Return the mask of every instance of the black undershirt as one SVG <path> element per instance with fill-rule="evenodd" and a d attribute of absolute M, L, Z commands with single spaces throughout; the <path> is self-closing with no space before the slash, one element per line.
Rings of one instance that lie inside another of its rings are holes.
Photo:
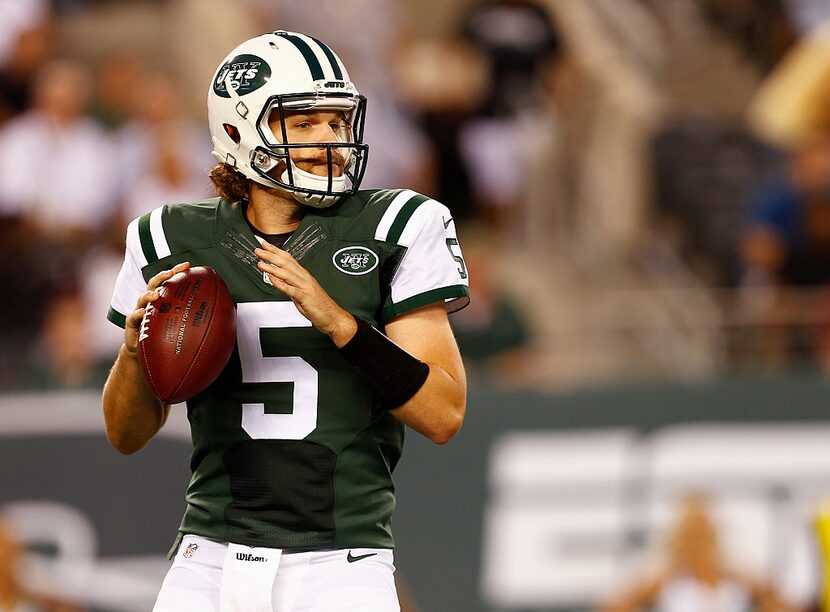
<path fill-rule="evenodd" d="M 249 220 L 247 216 L 247 202 L 243 206 L 243 217 L 251 230 L 255 235 L 263 239 L 273 245 L 281 249 L 283 246 L 293 233 L 293 231 L 284 233 L 274 234 L 267 234 L 257 229 Z"/>

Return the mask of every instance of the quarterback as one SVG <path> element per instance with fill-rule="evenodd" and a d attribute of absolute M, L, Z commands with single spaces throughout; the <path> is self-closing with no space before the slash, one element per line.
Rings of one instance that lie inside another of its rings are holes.
<path fill-rule="evenodd" d="M 440 445 L 451 439 L 462 425 L 466 400 L 466 376 L 446 315 L 469 302 L 467 272 L 448 208 L 411 190 L 359 189 L 369 153 L 363 138 L 366 104 L 337 55 L 322 42 L 299 33 L 279 31 L 248 40 L 229 53 L 216 72 L 208 91 L 209 126 L 217 165 L 210 174 L 219 197 L 204 202 L 160 206 L 129 224 L 125 260 L 116 283 L 108 318 L 125 329 L 125 339 L 102 394 L 108 439 L 119 452 L 130 454 L 142 448 L 162 427 L 171 408 L 151 395 L 137 359 L 138 330 L 147 305 L 159 298 L 156 287 L 187 266 L 211 266 L 222 276 L 236 304 L 237 346 L 222 374 L 208 389 L 186 403 L 193 445 L 186 510 L 170 555 L 174 559 L 154 606 L 155 612 L 264 611 L 291 612 L 357 610 L 379 612 L 399 610 L 393 579 L 391 516 L 395 503 L 392 473 L 400 457 L 406 425 Z"/>

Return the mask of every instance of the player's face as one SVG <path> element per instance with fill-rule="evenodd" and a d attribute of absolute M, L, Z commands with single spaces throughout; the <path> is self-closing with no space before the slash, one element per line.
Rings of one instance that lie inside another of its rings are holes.
<path fill-rule="evenodd" d="M 285 117 L 286 134 L 289 143 L 318 143 L 351 142 L 351 128 L 344 114 L 338 111 L 287 111 Z M 304 147 L 289 149 L 292 161 L 302 170 L 321 176 L 328 175 L 328 157 L 325 147 Z M 346 161 L 342 150 L 332 149 L 332 168 L 333 176 L 342 177 Z M 274 135 L 281 139 L 282 132 L 278 113 L 272 113 L 269 121 L 269 125 Z"/>

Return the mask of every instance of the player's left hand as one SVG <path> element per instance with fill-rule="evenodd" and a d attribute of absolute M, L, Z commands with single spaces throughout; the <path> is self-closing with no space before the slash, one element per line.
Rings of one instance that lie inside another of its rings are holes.
<path fill-rule="evenodd" d="M 338 305 L 319 284 L 314 277 L 287 252 L 266 242 L 259 248 L 255 249 L 255 254 L 260 258 L 259 269 L 267 274 L 274 287 L 286 294 L 294 303 L 301 314 L 307 318 L 316 329 L 330 336 L 338 348 L 342 346 L 352 338 L 357 329 L 354 317 Z"/>

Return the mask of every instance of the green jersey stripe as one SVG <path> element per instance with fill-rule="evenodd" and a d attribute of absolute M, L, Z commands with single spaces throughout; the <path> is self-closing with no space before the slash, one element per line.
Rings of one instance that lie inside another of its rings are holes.
<path fill-rule="evenodd" d="M 420 195 L 416 195 L 405 204 L 395 219 L 391 226 L 387 236 L 387 242 L 397 244 L 407 224 L 417 208 L 424 202 L 430 199 L 428 196 Z"/>
<path fill-rule="evenodd" d="M 454 285 L 430 290 L 425 292 L 386 306 L 382 312 L 383 319 L 387 321 L 392 318 L 404 313 L 436 302 L 451 300 L 455 301 L 459 298 L 468 298 L 461 306 L 462 307 L 469 303 L 469 288 L 465 285 Z M 452 308 L 451 311 L 459 310 L 461 308 Z"/>
<path fill-rule="evenodd" d="M 283 37 L 293 43 L 302 54 L 308 65 L 313 80 L 321 80 L 325 78 L 322 67 L 315 53 L 307 43 L 299 37 L 285 33 L 279 33 L 278 35 Z"/>
<path fill-rule="evenodd" d="M 314 42 L 318 44 L 325 54 L 331 64 L 334 74 L 335 80 L 343 80 L 343 73 L 338 62 L 336 57 L 330 48 L 319 40 L 313 37 L 310 37 Z"/>
<path fill-rule="evenodd" d="M 151 230 L 151 213 L 147 213 L 139 219 L 138 230 L 141 246 L 143 252 L 148 264 L 151 264 L 155 262 L 159 259 L 153 242 Z"/>
<path fill-rule="evenodd" d="M 126 327 L 126 316 L 118 312 L 114 308 L 110 307 L 107 314 L 107 318 L 108 320 L 122 328 L 122 329 Z"/>

